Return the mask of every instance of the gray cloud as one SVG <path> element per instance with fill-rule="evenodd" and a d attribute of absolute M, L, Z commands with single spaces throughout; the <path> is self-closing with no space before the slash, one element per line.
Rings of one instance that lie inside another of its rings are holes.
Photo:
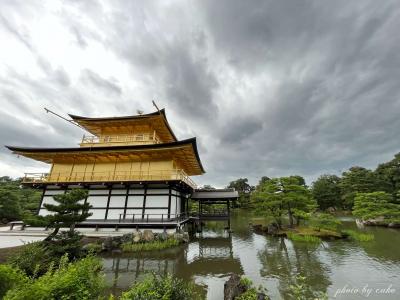
<path fill-rule="evenodd" d="M 86 84 L 90 85 L 95 88 L 98 88 L 103 90 L 107 93 L 111 95 L 119 95 L 123 92 L 122 91 L 118 84 L 117 84 L 115 79 L 106 79 L 101 77 L 101 76 L 90 70 L 86 69 L 87 70 L 83 70 L 81 76 L 81 80 Z"/>
<path fill-rule="evenodd" d="M 238 177 L 247 177 L 255 184 L 262 175 L 274 176 L 300 174 L 311 180 L 320 174 L 328 172 L 339 173 L 353 165 L 375 166 L 400 150 L 398 135 L 400 103 L 399 80 L 400 76 L 400 38 L 398 34 L 400 5 L 397 1 L 343 1 L 325 2 L 305 1 L 206 1 L 193 2 L 179 1 L 168 3 L 123 1 L 104 3 L 93 1 L 60 2 L 60 9 L 52 11 L 43 6 L 25 6 L 21 3 L 1 4 L 0 35 L 17 43 L 32 54 L 32 59 L 43 74 L 39 75 L 28 68 L 22 69 L 0 59 L 0 91 L 2 108 L 8 112 L 2 117 L 0 138 L 6 143 L 33 145 L 71 145 L 76 144 L 81 132 L 58 120 L 43 117 L 42 107 L 46 106 L 62 112 L 91 115 L 124 115 L 138 110 L 152 111 L 151 100 L 156 99 L 159 106 L 166 107 L 170 123 L 181 139 L 197 135 L 201 155 L 207 174 L 195 180 L 199 182 L 221 186 Z M 55 59 L 50 45 L 45 46 L 31 26 L 40 15 L 56 18 L 59 28 L 65 29 L 63 38 L 73 55 L 62 60 Z M 89 57 L 102 52 L 96 66 Z M 2 150 L 10 166 L 18 165 Z M 46 135 L 23 131 L 27 126 Z M 25 160 L 20 166 L 21 170 L 30 164 Z M 82 65 L 73 65 L 78 58 Z"/>

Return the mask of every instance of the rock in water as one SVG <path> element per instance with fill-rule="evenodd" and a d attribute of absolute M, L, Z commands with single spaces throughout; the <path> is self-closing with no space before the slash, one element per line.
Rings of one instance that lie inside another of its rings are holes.
<path fill-rule="evenodd" d="M 188 243 L 190 238 L 189 239 L 189 235 L 188 232 L 184 232 L 183 235 L 183 241 L 186 243 Z"/>
<path fill-rule="evenodd" d="M 165 231 L 159 234 L 159 236 L 160 240 L 164 241 L 168 239 L 168 235 Z"/>
<path fill-rule="evenodd" d="M 146 242 L 150 242 L 154 240 L 154 232 L 153 234 L 152 230 L 151 230 L 148 229 L 144 230 L 143 234 L 143 238 Z"/>
<path fill-rule="evenodd" d="M 233 300 L 237 297 L 239 296 L 246 291 L 246 287 L 241 284 L 240 281 L 241 277 L 236 274 L 232 274 L 227 282 L 225 282 L 224 287 L 224 300 Z"/>
<path fill-rule="evenodd" d="M 173 237 L 175 237 L 173 238 L 180 242 L 182 242 L 184 238 L 183 234 L 179 233 L 175 233 Z"/>
<path fill-rule="evenodd" d="M 134 243 L 136 243 L 140 242 L 140 241 L 142 237 L 142 235 L 140 231 L 135 231 L 133 234 L 133 239 L 132 239 Z"/>

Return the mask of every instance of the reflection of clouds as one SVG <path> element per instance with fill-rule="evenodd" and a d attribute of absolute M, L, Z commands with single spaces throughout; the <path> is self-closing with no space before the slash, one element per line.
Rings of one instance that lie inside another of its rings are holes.
<path fill-rule="evenodd" d="M 289 286 L 295 283 L 295 278 L 297 274 L 305 277 L 306 284 L 316 291 L 326 292 L 328 287 L 331 283 L 329 276 L 330 272 L 328 265 L 322 262 L 319 258 L 319 246 L 302 243 L 295 243 L 283 238 L 269 238 L 267 246 L 264 250 L 259 252 L 259 258 L 263 266 L 260 272 L 263 277 L 273 277 L 278 279 L 279 283 L 278 289 L 283 297 L 287 296 Z"/>

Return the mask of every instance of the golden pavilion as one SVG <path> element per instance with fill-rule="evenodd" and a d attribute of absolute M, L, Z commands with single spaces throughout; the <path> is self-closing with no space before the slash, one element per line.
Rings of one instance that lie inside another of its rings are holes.
<path fill-rule="evenodd" d="M 95 224 L 143 224 L 160 222 L 164 225 L 180 222 L 187 215 L 189 198 L 197 186 L 189 176 L 200 175 L 204 173 L 197 149 L 196 138 L 178 141 L 167 120 L 165 110 L 161 109 L 153 113 L 130 116 L 95 118 L 69 115 L 73 122 L 91 134 L 84 135 L 78 147 L 68 148 L 38 148 L 7 146 L 13 153 L 52 165 L 49 173 L 26 173 L 22 183 L 44 190 L 38 214 L 43 216 L 48 213 L 42 204 L 54 202 L 53 196 L 74 188 L 86 188 L 89 196 L 81 201 L 90 202 L 92 216 L 86 221 L 88 226 Z"/>

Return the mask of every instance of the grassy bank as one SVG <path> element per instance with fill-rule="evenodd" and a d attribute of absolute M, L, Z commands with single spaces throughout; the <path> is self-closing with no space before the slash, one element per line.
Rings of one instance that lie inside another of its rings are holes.
<path fill-rule="evenodd" d="M 130 243 L 123 243 L 121 247 L 123 252 L 132 252 L 149 251 L 160 250 L 168 248 L 175 247 L 181 244 L 178 240 L 170 238 L 164 241 L 158 241 L 160 240 L 150 242 Z"/>

